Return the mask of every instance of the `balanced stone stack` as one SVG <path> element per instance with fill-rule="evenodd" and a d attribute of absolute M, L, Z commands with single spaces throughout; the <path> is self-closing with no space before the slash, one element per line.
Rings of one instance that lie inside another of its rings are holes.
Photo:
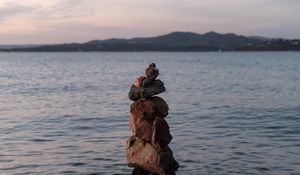
<path fill-rule="evenodd" d="M 164 83 L 158 79 L 159 71 L 154 63 L 151 63 L 145 72 L 146 76 L 141 76 L 135 80 L 134 84 L 131 87 L 129 94 L 129 99 L 135 102 L 133 102 L 130 107 L 131 117 L 130 116 L 129 127 L 134 135 L 129 138 L 127 142 L 126 154 L 129 167 L 134 167 L 133 174 L 147 174 L 174 175 L 177 170 L 179 165 L 173 156 L 173 152 L 168 145 L 172 139 L 172 137 L 170 133 L 168 124 L 164 118 L 168 115 L 169 108 L 166 102 L 162 98 L 155 96 L 165 91 Z"/>

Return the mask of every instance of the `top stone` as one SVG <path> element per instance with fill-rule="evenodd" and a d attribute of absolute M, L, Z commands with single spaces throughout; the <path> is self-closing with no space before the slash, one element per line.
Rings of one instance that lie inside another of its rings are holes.
<path fill-rule="evenodd" d="M 145 71 L 145 76 L 141 76 L 136 79 L 134 83 L 131 87 L 130 91 L 128 95 L 130 100 L 136 101 L 140 99 L 149 98 L 153 96 L 163 92 L 166 90 L 164 86 L 164 83 L 160 80 L 156 80 L 159 74 L 159 70 L 156 67 L 155 63 L 151 63 Z"/>
<path fill-rule="evenodd" d="M 146 76 L 142 83 L 142 86 L 145 87 L 149 86 L 158 76 L 159 75 L 159 71 L 156 67 L 155 63 L 151 63 L 146 70 L 145 73 Z"/>

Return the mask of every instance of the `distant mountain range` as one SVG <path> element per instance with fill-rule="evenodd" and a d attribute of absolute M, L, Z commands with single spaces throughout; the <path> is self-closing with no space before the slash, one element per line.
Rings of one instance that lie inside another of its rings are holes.
<path fill-rule="evenodd" d="M 24 47 L 16 47 L 2 48 L 1 51 L 217 51 L 221 50 L 223 51 L 264 50 L 300 50 L 300 40 L 293 40 L 275 39 L 256 36 L 251 36 L 249 37 L 233 34 L 234 33 L 222 34 L 214 32 L 209 32 L 204 34 L 200 34 L 189 32 L 173 32 L 168 34 L 155 37 L 143 38 L 141 37 L 129 39 L 120 39 L 94 40 L 84 43 L 70 43 L 66 44 L 44 45 L 32 46 L 28 45 L 24 45 Z M 284 43 L 284 47 L 280 46 Z"/>
<path fill-rule="evenodd" d="M 45 43 L 44 45 L 42 44 L 25 44 L 23 45 L 0 45 L 0 49 L 7 49 L 22 48 L 29 48 L 36 47 L 45 46 Z"/>

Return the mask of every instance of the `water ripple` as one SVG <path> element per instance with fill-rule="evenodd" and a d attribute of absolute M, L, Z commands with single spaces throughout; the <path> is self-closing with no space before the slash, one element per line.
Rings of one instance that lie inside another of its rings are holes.
<path fill-rule="evenodd" d="M 159 78 L 165 82 L 167 91 L 160 95 L 168 102 L 170 109 L 167 118 L 173 138 L 170 146 L 180 164 L 177 174 L 217 174 L 232 175 L 247 174 L 251 175 L 262 174 L 267 175 L 296 174 L 300 172 L 299 154 L 300 140 L 299 134 L 300 110 L 299 102 L 300 96 L 300 56 L 298 52 L 222 53 L 146 53 L 0 53 L 0 168 L 1 174 L 82 174 L 89 175 L 130 174 L 132 169 L 128 168 L 125 155 L 125 145 L 127 139 L 131 134 L 127 124 L 130 116 L 129 109 L 128 90 L 136 76 L 143 74 L 143 69 L 149 62 L 156 62 L 162 72 Z"/>

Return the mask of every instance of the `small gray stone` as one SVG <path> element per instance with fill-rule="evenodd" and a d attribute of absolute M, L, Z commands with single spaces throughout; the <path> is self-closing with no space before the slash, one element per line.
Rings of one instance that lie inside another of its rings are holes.
<path fill-rule="evenodd" d="M 164 84 L 161 80 L 155 80 L 147 87 L 137 87 L 133 85 L 131 87 L 130 91 L 128 95 L 130 100 L 135 101 L 136 101 L 143 98 L 148 98 L 161 93 L 165 91 L 166 90 Z"/>

